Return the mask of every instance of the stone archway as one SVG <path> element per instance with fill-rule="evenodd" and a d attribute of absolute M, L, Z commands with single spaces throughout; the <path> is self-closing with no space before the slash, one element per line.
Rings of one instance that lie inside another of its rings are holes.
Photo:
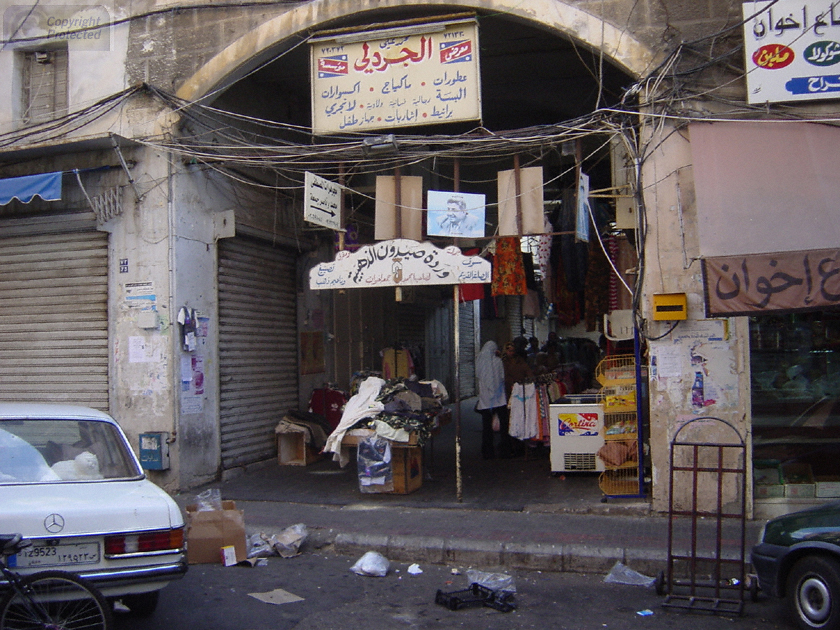
<path fill-rule="evenodd" d="M 315 0 L 268 21 L 231 44 L 211 59 L 181 85 L 177 92 L 177 97 L 189 101 L 202 99 L 213 91 L 224 87 L 270 58 L 280 42 L 286 41 L 293 35 L 349 15 L 394 8 L 416 6 L 411 0 Z M 657 54 L 630 34 L 596 15 L 582 10 L 568 3 L 550 0 L 468 0 L 457 3 L 459 8 L 494 11 L 532 22 L 602 53 L 609 60 L 635 77 L 642 77 L 652 68 Z M 422 3 L 425 7 L 444 6 L 451 7 L 453 3 L 443 0 L 433 0 Z"/>

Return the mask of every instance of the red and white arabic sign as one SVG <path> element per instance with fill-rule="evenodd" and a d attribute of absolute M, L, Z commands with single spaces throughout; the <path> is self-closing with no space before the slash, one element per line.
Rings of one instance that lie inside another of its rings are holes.
<path fill-rule="evenodd" d="M 465 284 L 487 283 L 491 281 L 491 262 L 477 256 L 464 256 L 458 247 L 452 246 L 441 249 L 428 242 L 422 243 L 407 239 L 395 239 L 361 247 L 354 252 L 344 250 L 337 253 L 334 262 L 322 263 L 312 268 L 309 275 L 310 289 L 340 289 L 374 287 Z"/>
<path fill-rule="evenodd" d="M 428 30 L 413 28 L 411 35 L 393 35 L 398 29 L 369 32 L 363 41 L 344 44 L 339 36 L 311 40 L 312 128 L 316 134 L 369 130 L 481 119 L 477 24 L 472 20 L 444 24 L 429 24 Z"/>

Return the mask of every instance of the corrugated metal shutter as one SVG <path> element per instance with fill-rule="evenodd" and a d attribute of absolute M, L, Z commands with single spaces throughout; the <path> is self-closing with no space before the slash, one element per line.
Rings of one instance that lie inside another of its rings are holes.
<path fill-rule="evenodd" d="M 103 232 L 88 231 L 59 234 L 25 235 L 19 226 L 7 228 L 0 223 L 3 232 L 15 231 L 15 236 L 0 238 L 0 396 L 3 400 L 54 402 L 80 404 L 107 411 L 109 406 L 108 351 L 108 234 Z"/>
<path fill-rule="evenodd" d="M 236 237 L 219 241 L 219 291 L 220 411 L 222 466 L 227 469 L 276 457 L 275 426 L 287 411 L 298 407 L 298 356 L 296 323 L 295 256 L 290 250 L 271 246 L 261 241 L 242 237 Z"/>
<path fill-rule="evenodd" d="M 459 304 L 460 331 L 459 329 L 460 363 L 459 373 L 460 379 L 461 398 L 468 398 L 476 395 L 475 376 L 475 324 L 475 308 L 472 301 Z"/>

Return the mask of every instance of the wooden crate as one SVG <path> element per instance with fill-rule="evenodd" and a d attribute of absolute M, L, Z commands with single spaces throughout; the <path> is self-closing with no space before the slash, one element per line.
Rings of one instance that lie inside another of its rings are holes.
<path fill-rule="evenodd" d="M 293 433 L 277 433 L 278 465 L 287 465 L 306 466 L 320 459 L 320 455 L 305 443 L 305 435 L 301 432 Z"/>
<path fill-rule="evenodd" d="M 422 468 L 422 448 L 418 446 L 404 448 L 402 447 L 392 448 L 392 470 L 394 487 L 393 494 L 408 494 L 417 490 L 422 486 L 423 473 Z"/>

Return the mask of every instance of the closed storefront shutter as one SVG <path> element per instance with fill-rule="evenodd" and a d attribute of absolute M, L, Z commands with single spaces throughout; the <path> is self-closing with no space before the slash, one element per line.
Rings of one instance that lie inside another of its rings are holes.
<path fill-rule="evenodd" d="M 236 236 L 219 242 L 219 298 L 220 410 L 222 466 L 227 469 L 272 458 L 276 455 L 275 426 L 288 410 L 298 408 L 298 362 L 296 322 L 295 257 L 291 250 L 272 246 L 262 241 Z"/>
<path fill-rule="evenodd" d="M 6 236 L 0 239 L 0 399 L 11 401 L 59 402 L 84 405 L 107 411 L 109 406 L 108 349 L 108 233 L 86 230 L 87 215 L 67 215 L 51 223 L 50 230 L 61 224 L 68 233 L 36 234 L 45 226 L 29 225 L 22 227 L 20 221 L 0 225 Z"/>
<path fill-rule="evenodd" d="M 459 305 L 460 333 L 459 343 L 460 349 L 460 394 L 462 399 L 471 397 L 476 394 L 475 372 L 475 329 L 476 323 L 474 302 L 466 302 Z"/>

